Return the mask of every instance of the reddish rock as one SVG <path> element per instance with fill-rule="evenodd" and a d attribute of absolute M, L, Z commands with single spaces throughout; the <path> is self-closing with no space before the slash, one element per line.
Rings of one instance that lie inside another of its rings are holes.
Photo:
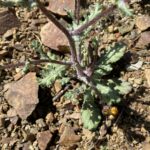
<path fill-rule="evenodd" d="M 50 22 L 48 23 L 41 28 L 41 30 L 40 34 L 42 43 L 46 46 L 51 48 L 52 49 L 57 50 L 63 52 L 68 52 L 69 50 L 69 44 L 67 39 L 63 32 L 56 27 L 52 22 Z"/>
<path fill-rule="evenodd" d="M 27 119 L 27 117 L 31 115 L 31 114 L 34 110 L 39 101 L 38 96 L 38 88 L 39 88 L 35 73 L 29 73 L 19 80 L 15 82 L 13 82 L 7 86 L 5 86 L 5 90 L 7 90 L 4 95 L 9 104 L 10 105 L 14 108 L 17 114 L 19 115 L 21 119 Z"/>
<path fill-rule="evenodd" d="M 141 36 L 138 41 L 136 45 L 136 47 L 140 48 L 144 48 L 144 47 L 149 45 L 150 43 L 150 31 L 146 31 L 142 33 L 141 32 Z"/>
<path fill-rule="evenodd" d="M 75 0 L 50 0 L 49 3 L 48 9 L 55 13 L 59 14 L 60 15 L 64 15 L 62 16 L 67 15 L 66 11 L 64 10 L 71 10 L 73 13 L 75 9 Z"/>
<path fill-rule="evenodd" d="M 51 140 L 52 136 L 52 135 L 49 130 L 47 131 L 39 132 L 37 135 L 38 147 L 39 145 L 40 150 L 46 150 L 47 147 Z"/>
<path fill-rule="evenodd" d="M 13 11 L 9 9 L 0 8 L 0 35 L 4 34 L 6 31 L 10 29 L 15 27 L 19 27 L 20 25 L 20 23 L 14 12 L 15 11 Z"/>
<path fill-rule="evenodd" d="M 136 26 L 142 31 L 143 31 L 149 28 L 150 26 L 150 16 L 146 15 L 140 15 L 142 16 L 138 16 L 136 19 Z"/>
<path fill-rule="evenodd" d="M 73 128 L 69 126 L 65 126 L 64 129 L 64 130 L 61 136 L 59 141 L 60 145 L 66 146 L 70 146 L 75 144 L 81 140 L 81 137 L 78 135 L 76 135 Z"/>

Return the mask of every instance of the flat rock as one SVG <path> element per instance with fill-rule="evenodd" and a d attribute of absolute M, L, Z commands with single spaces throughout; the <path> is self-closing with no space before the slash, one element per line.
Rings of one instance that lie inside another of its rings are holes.
<path fill-rule="evenodd" d="M 138 16 L 136 19 L 136 26 L 142 31 L 143 31 L 149 28 L 150 26 L 150 16 L 146 15 L 140 15 L 142 16 Z"/>
<path fill-rule="evenodd" d="M 27 117 L 31 115 L 31 114 L 34 110 L 39 101 L 38 96 L 38 90 L 39 88 L 38 83 L 36 79 L 36 74 L 34 73 L 28 73 L 28 74 L 24 76 L 24 77 L 17 81 L 11 83 L 7 86 L 6 84 L 5 89 L 6 90 L 5 95 L 4 95 L 9 104 L 10 105 L 14 108 L 16 112 L 22 120 L 23 119 L 27 119 Z"/>
<path fill-rule="evenodd" d="M 149 45 L 150 43 L 150 31 L 144 31 L 146 32 L 142 32 L 140 37 L 136 45 L 136 47 L 141 48 L 143 48 Z"/>
<path fill-rule="evenodd" d="M 56 27 L 52 22 L 50 22 L 46 24 L 41 28 L 41 30 L 40 34 L 42 43 L 46 46 L 52 49 L 63 52 L 68 52 L 69 48 L 69 44 L 67 39 L 63 32 Z"/>
<path fill-rule="evenodd" d="M 149 87 L 150 87 L 150 69 L 145 69 L 145 73 L 144 71 L 146 79 Z"/>
<path fill-rule="evenodd" d="M 0 8 L 0 36 L 3 34 L 8 30 L 12 28 L 19 27 L 20 26 L 20 22 L 16 16 L 14 12 L 15 11 L 13 11 L 9 9 Z"/>
<path fill-rule="evenodd" d="M 50 0 L 49 3 L 48 9 L 55 13 L 63 16 L 67 15 L 66 11 L 64 10 L 71 10 L 73 13 L 75 9 L 75 1 L 73 0 Z"/>
<path fill-rule="evenodd" d="M 69 126 L 65 126 L 62 134 L 59 141 L 60 145 L 67 146 L 73 145 L 80 141 L 81 139 L 82 138 L 78 135 L 76 135 L 73 128 Z"/>
<path fill-rule="evenodd" d="M 39 145 L 40 150 L 46 150 L 47 147 L 51 140 L 52 136 L 52 135 L 49 130 L 47 131 L 39 132 L 37 135 L 38 147 Z"/>
<path fill-rule="evenodd" d="M 8 55 L 8 51 L 6 50 L 0 50 L 0 61 L 7 53 Z"/>

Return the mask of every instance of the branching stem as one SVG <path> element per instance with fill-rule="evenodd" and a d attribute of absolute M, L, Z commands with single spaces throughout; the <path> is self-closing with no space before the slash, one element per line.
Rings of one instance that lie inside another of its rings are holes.
<path fill-rule="evenodd" d="M 117 6 L 113 5 L 108 8 L 104 10 L 95 16 L 95 17 L 84 24 L 77 29 L 73 31 L 70 32 L 71 35 L 79 35 L 86 29 L 90 26 L 94 24 L 102 17 L 107 16 L 113 12 L 116 8 L 116 7 Z"/>

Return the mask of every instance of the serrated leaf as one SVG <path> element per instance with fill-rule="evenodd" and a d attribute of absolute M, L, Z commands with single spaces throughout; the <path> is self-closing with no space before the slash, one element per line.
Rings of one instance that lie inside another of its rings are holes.
<path fill-rule="evenodd" d="M 91 95 L 89 90 L 88 92 L 86 92 L 84 96 L 84 100 L 81 111 L 81 115 L 83 123 L 84 128 L 86 128 L 90 130 L 93 130 L 97 129 L 98 126 L 101 120 L 100 110 L 94 101 L 93 97 Z"/>
<path fill-rule="evenodd" d="M 117 103 L 121 101 L 121 99 L 119 93 L 113 89 L 113 88 L 108 86 L 108 85 L 100 83 L 98 84 L 96 85 L 98 86 L 96 86 L 99 91 L 100 91 L 101 95 L 101 96 L 104 102 L 105 101 L 107 104 L 112 105 L 113 103 Z"/>
<path fill-rule="evenodd" d="M 118 79 L 114 80 L 110 80 L 112 79 L 108 80 L 108 86 L 110 86 L 114 88 L 114 90 L 118 91 L 118 93 L 124 95 L 124 94 L 128 94 L 132 89 L 132 87 L 130 83 L 122 80 L 116 80 Z"/>
<path fill-rule="evenodd" d="M 105 75 L 106 75 L 111 72 L 113 68 L 112 68 L 110 64 L 106 64 L 108 65 L 99 65 L 99 67 L 95 70 L 94 75 L 95 75 L 99 78 Z"/>
<path fill-rule="evenodd" d="M 63 77 L 64 75 L 65 77 L 66 70 L 66 66 L 62 65 L 54 64 L 49 64 L 46 69 L 43 69 L 41 73 L 41 76 L 43 77 L 39 78 L 39 83 L 40 85 L 49 87 L 54 83 L 56 79 L 59 79 Z"/>
<path fill-rule="evenodd" d="M 121 43 L 116 43 L 113 47 L 109 48 L 103 56 L 101 57 L 100 64 L 106 65 L 107 64 L 111 64 L 117 62 L 119 59 L 120 61 L 121 56 L 122 58 L 125 52 L 126 48 L 125 44 Z"/>

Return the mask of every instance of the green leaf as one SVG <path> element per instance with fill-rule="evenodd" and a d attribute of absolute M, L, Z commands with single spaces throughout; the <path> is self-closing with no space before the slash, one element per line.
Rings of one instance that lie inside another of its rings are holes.
<path fill-rule="evenodd" d="M 84 101 L 82 107 L 81 114 L 84 128 L 86 128 L 90 130 L 94 130 L 97 129 L 98 126 L 101 120 L 100 110 L 94 101 L 94 99 L 92 95 L 91 96 L 90 91 L 86 91 L 84 97 Z"/>
<path fill-rule="evenodd" d="M 116 91 L 111 87 L 106 84 L 108 82 L 106 80 L 105 83 L 106 81 L 105 85 L 104 83 L 98 83 L 96 86 L 99 91 L 100 91 L 102 99 L 109 105 L 113 105 L 112 104 L 120 102 L 121 100 L 119 93 Z"/>
<path fill-rule="evenodd" d="M 94 76 L 98 77 L 99 78 L 100 78 L 105 75 L 106 75 L 112 71 L 113 69 L 110 64 L 106 64 L 108 65 L 99 65 L 99 68 L 98 66 L 94 73 Z"/>
<path fill-rule="evenodd" d="M 121 43 L 116 43 L 112 48 L 111 46 L 101 58 L 100 63 L 101 64 L 106 65 L 107 64 L 111 64 L 117 62 L 119 59 L 120 61 L 121 56 L 122 58 L 125 52 L 126 48 L 125 44 Z"/>
<path fill-rule="evenodd" d="M 59 79 L 65 76 L 66 70 L 66 66 L 62 65 L 54 64 L 50 64 L 46 67 L 48 68 L 43 69 L 41 73 L 41 76 L 43 77 L 39 78 L 39 83 L 40 85 L 49 87 L 54 83 L 56 79 Z"/>
<path fill-rule="evenodd" d="M 129 16 L 132 16 L 132 14 L 128 6 L 125 2 L 125 0 L 117 0 L 117 5 L 120 10 L 124 13 Z"/>
<path fill-rule="evenodd" d="M 109 79 L 107 85 L 113 87 L 114 89 L 115 90 L 120 94 L 122 95 L 127 94 L 132 90 L 132 87 L 130 83 L 120 79 L 121 80 L 114 79 L 116 80 Z"/>

